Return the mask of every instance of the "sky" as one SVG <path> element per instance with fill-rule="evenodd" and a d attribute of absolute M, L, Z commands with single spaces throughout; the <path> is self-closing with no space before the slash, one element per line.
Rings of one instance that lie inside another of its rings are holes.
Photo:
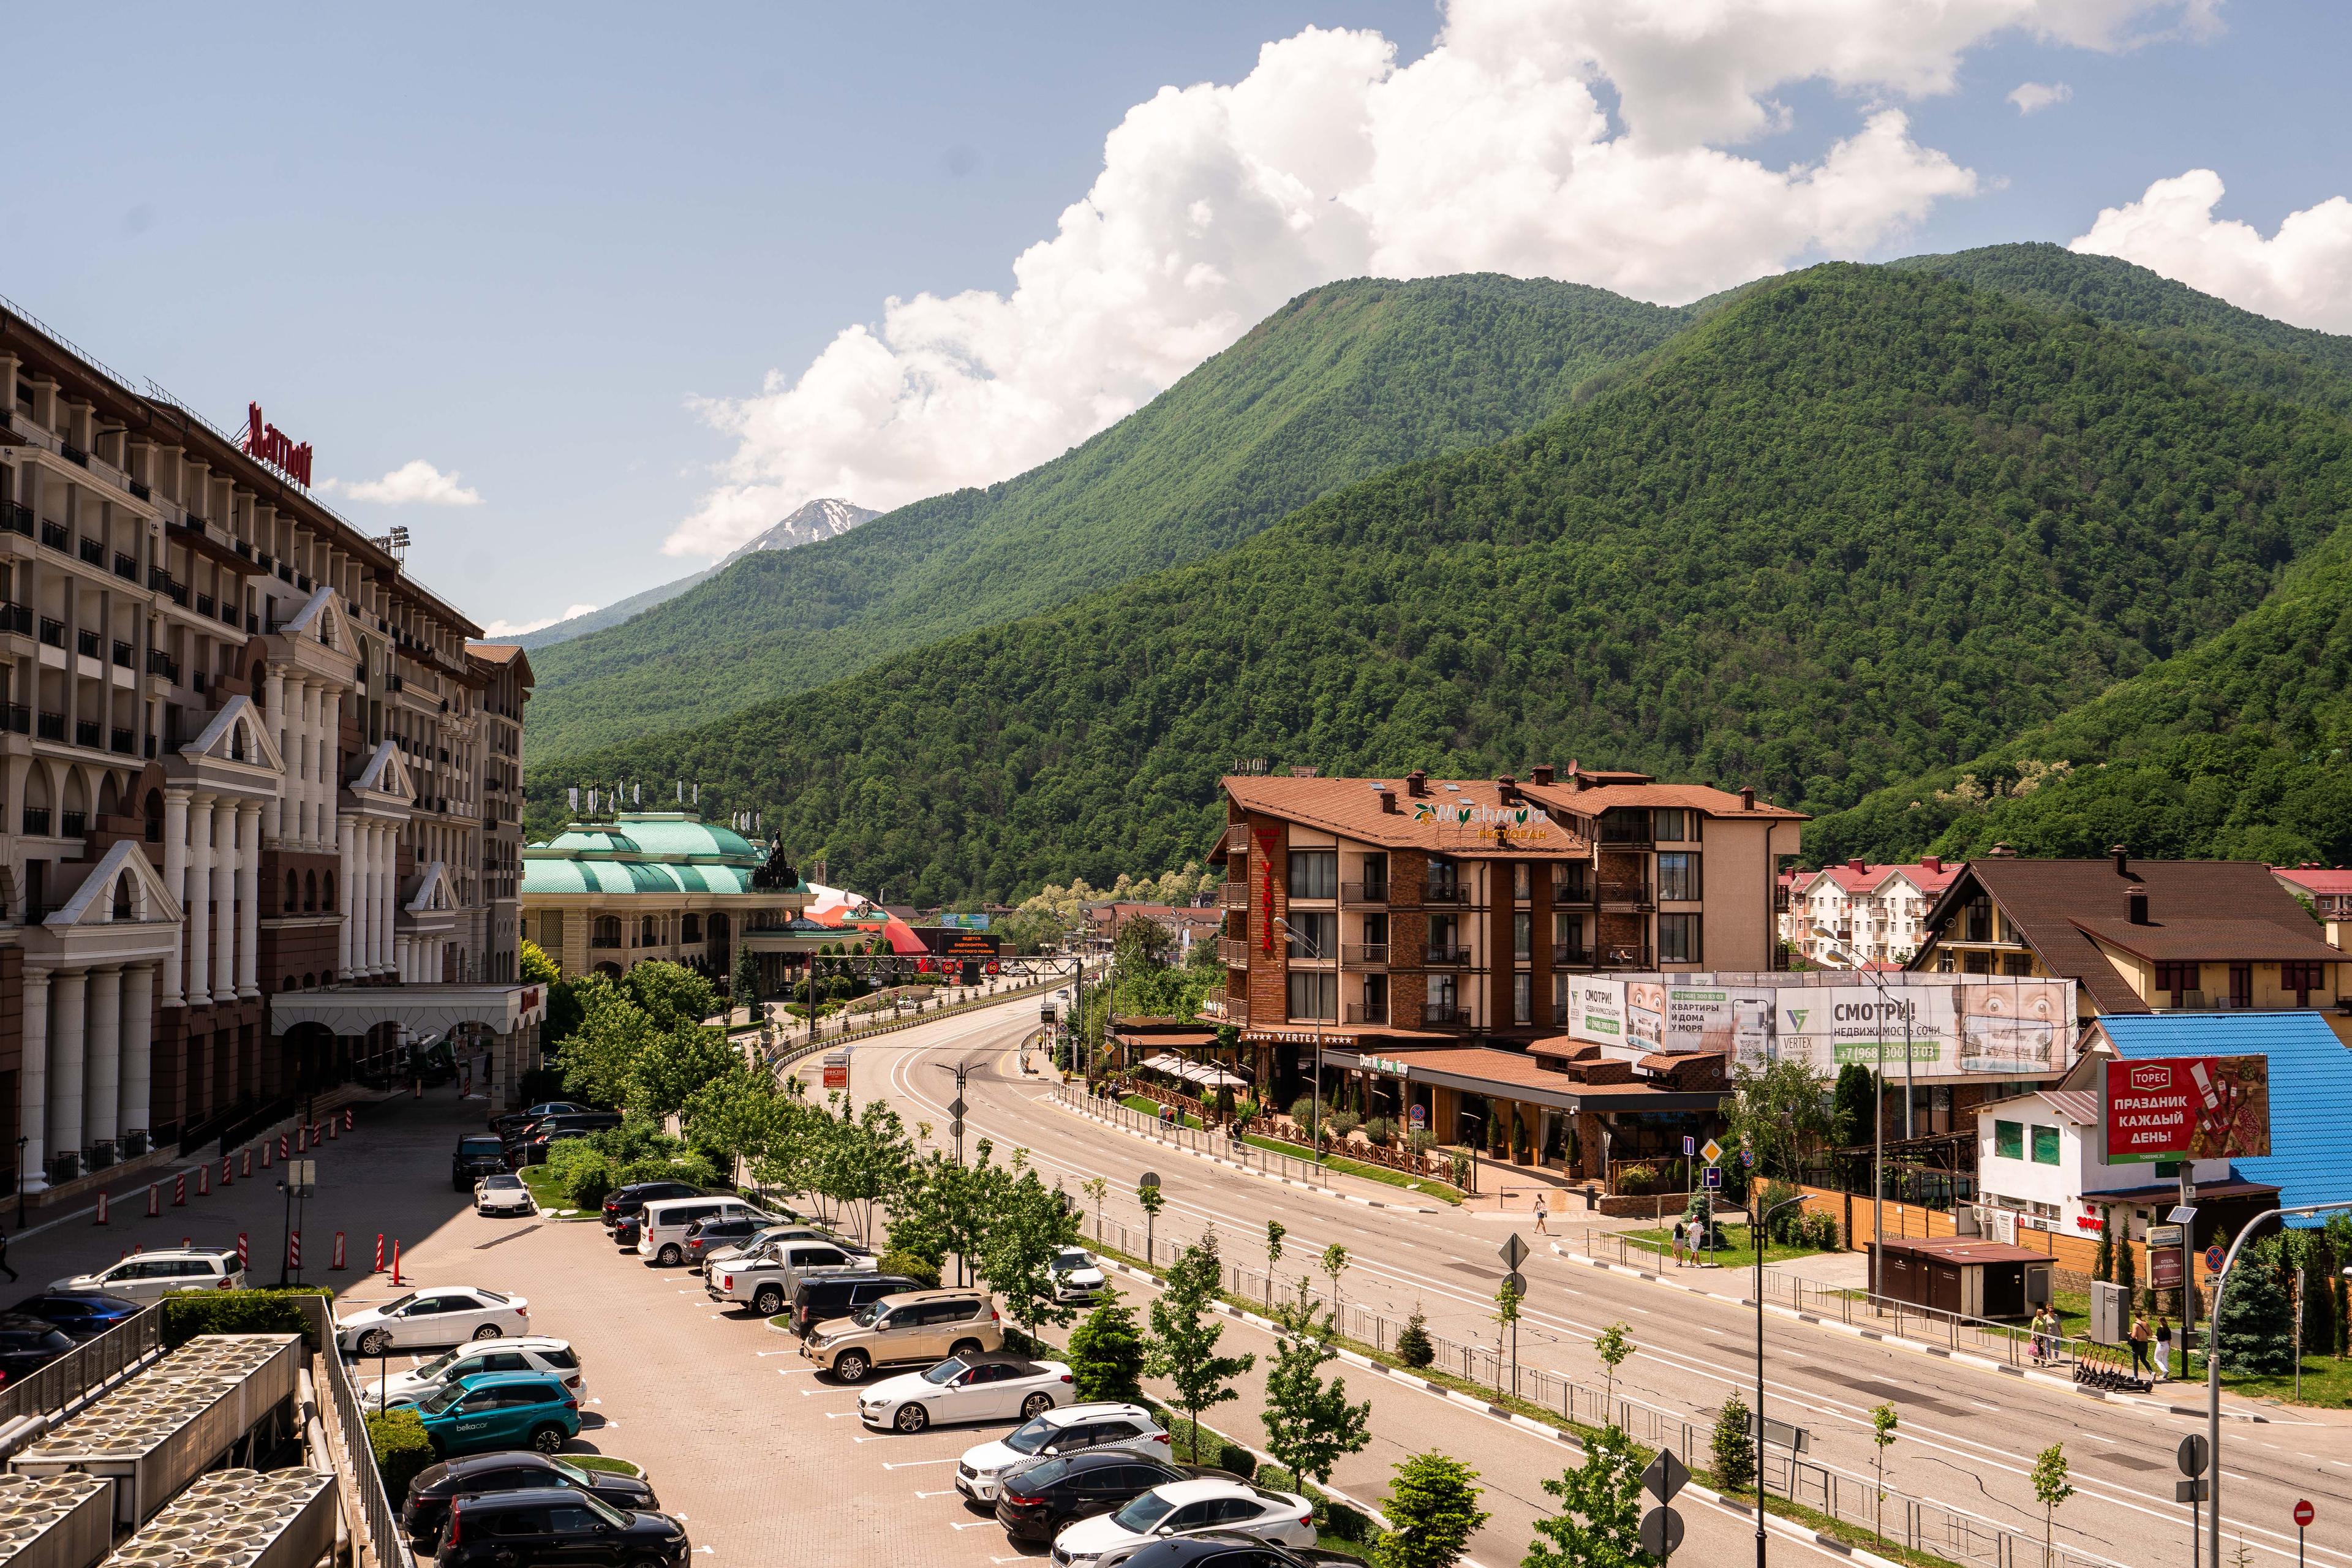
<path fill-rule="evenodd" d="M 133 380 L 151 378 L 225 426 L 257 399 L 270 422 L 314 447 L 323 499 L 370 532 L 407 526 L 415 574 L 494 630 L 544 623 L 698 569 L 807 499 L 830 494 L 877 508 L 1020 472 L 1124 416 L 1299 290 L 1337 277 L 1486 270 L 1563 278 L 1673 303 L 1790 267 L 2036 239 L 2124 256 L 2270 316 L 2352 333 L 2352 119 L 2341 111 L 2352 7 L 2304 0 L 1268 0 L 1181 5 L 709 5 L 668 14 L 598 5 L 114 13 L 57 6 L 13 19 L 15 159 L 0 205 L 0 295 Z"/>

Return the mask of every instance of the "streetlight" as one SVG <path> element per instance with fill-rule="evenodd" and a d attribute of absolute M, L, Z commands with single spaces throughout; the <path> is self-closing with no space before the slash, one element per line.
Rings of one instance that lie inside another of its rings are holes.
<path fill-rule="evenodd" d="M 1310 1141 L 1317 1164 L 1321 1165 L 1320 1127 L 1321 1069 L 1323 1065 L 1323 1022 L 1318 1009 L 1315 1020 L 1314 1068 L 1310 1081 Z M 1274 917 L 1274 923 L 1283 931 L 1286 941 L 1298 942 L 1305 949 L 1307 956 L 1319 962 L 1324 956 L 1319 951 L 1319 945 L 1309 938 L 1294 932 L 1283 917 Z M 1335 968 L 1334 998 L 1337 1006 L 1338 979 Z"/>
<path fill-rule="evenodd" d="M 1849 950 L 1825 939 L 1824 947 L 1845 959 L 1849 964 L 1870 980 L 1881 998 L 1881 1026 L 1876 1031 L 1877 1066 L 1874 1086 L 1874 1135 L 1873 1207 L 1874 1238 L 1871 1266 L 1871 1291 L 1874 1312 L 1877 1310 L 1876 1299 L 1883 1294 L 1884 1131 L 1885 1048 L 1884 1009 L 1888 1004 L 1885 983 L 1873 971 L 1863 965 Z M 1912 1097 L 1909 1061 L 1912 1052 L 1910 1008 L 1907 1002 L 1904 1009 L 1906 1066 L 1906 1136 L 1909 1132 Z M 1827 933 L 1813 928 L 1826 939 Z"/>
<path fill-rule="evenodd" d="M 1765 1568 L 1767 1554 L 1765 1511 L 1766 1498 L 1764 1402 L 1765 1398 L 1764 1353 L 1763 1259 L 1769 1218 L 1784 1208 L 1802 1205 L 1810 1194 L 1801 1194 L 1764 1210 L 1752 1225 L 1751 1242 L 1755 1257 L 1757 1333 L 1757 1369 L 1755 1420 L 1756 1483 L 1759 1494 L 1756 1508 L 1756 1561 L 1759 1568 Z"/>
<path fill-rule="evenodd" d="M 2215 1300 L 2208 1321 L 2209 1447 L 2210 1453 L 2209 1551 L 2210 1562 L 2219 1565 L 2221 1525 L 2221 1481 L 2223 1472 L 2221 1460 L 2220 1364 L 2218 1353 L 2218 1325 L 2227 1285 L 2240 1250 L 2267 1221 L 2289 1216 L 2352 1209 L 2352 1203 L 2336 1202 L 2268 1210 L 2253 1215 L 2234 1238 L 2214 1283 Z"/>

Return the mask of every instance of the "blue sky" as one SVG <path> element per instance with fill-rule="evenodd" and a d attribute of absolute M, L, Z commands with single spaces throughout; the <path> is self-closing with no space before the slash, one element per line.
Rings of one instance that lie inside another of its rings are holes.
<path fill-rule="evenodd" d="M 133 377 L 149 375 L 225 424 L 257 397 L 276 424 L 316 447 L 320 474 L 366 482 L 420 458 L 482 499 L 471 507 L 337 500 L 362 525 L 411 527 L 414 568 L 483 621 L 522 622 L 613 599 L 705 563 L 661 545 L 726 485 L 739 519 L 780 510 L 810 473 L 844 473 L 892 503 L 943 477 L 1000 479 L 1161 384 L 1256 303 L 1245 289 L 1161 343 L 1104 351 L 1097 395 L 1002 438 L 918 431 L 922 463 L 851 430 L 819 468 L 803 460 L 814 390 L 793 404 L 761 396 L 763 375 L 797 379 L 846 326 L 881 321 L 885 298 L 1013 289 L 1012 265 L 1104 171 L 1106 134 L 1164 85 L 1240 82 L 1267 43 L 1312 26 L 1379 29 L 1408 63 L 1427 52 L 1443 17 L 1428 4 L 1192 4 L 1181 7 L 703 7 L 647 26 L 648 11 L 600 6 L 120 12 L 101 27 L 79 7 L 25 13 L 13 22 L 15 163 L 0 209 L 0 291 Z M 1910 142 L 1975 175 L 1975 192 L 1922 197 L 1924 217 L 1875 229 L 1863 250 L 1876 257 L 2026 238 L 2068 241 L 2158 182 L 2207 167 L 2228 185 L 2215 215 L 2270 235 L 2286 216 L 2347 194 L 2347 7 L 2285 1 L 2221 8 L 2218 33 L 2105 51 L 1998 32 L 1962 49 L 1953 92 L 1829 84 L 1798 62 L 1768 86 L 1784 129 L 1710 142 L 1770 170 L 1815 163 L 1880 106 L 1904 110 Z M 1841 247 L 1730 236 L 1715 268 L 1740 272 L 1743 243 L 1792 263 Z M 2064 82 L 2072 97 L 2027 117 L 2006 96 L 2023 81 Z M 1555 266 L 1501 258 L 1507 270 L 1590 271 L 1571 247 Z M 1268 286 L 1287 292 L 1316 259 L 1287 257 Z M 698 399 L 740 399 L 734 426 L 719 427 Z M 1590 275 L 1608 287 L 1685 273 Z M 1614 82 L 1593 90 L 1619 131 Z"/>

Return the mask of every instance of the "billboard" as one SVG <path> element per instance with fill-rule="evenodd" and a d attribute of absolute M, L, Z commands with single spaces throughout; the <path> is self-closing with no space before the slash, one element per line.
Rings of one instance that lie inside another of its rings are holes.
<path fill-rule="evenodd" d="M 2266 1056 L 2109 1059 L 2104 1065 L 2103 1126 L 2105 1160 L 2110 1163 L 2192 1161 L 2268 1155 L 2271 1151 Z"/>
<path fill-rule="evenodd" d="M 982 931 L 989 931 L 991 924 L 991 916 L 985 913 L 958 913 L 950 911 L 943 911 L 937 917 L 940 926 Z"/>
<path fill-rule="evenodd" d="M 997 936 L 982 931 L 955 927 L 915 927 L 915 934 L 921 939 L 927 951 L 933 955 L 949 958 L 993 960 L 999 956 L 1000 940 Z"/>

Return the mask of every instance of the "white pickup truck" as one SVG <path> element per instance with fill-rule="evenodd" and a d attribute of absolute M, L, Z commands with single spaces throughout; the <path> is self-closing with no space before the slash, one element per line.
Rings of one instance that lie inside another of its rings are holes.
<path fill-rule="evenodd" d="M 873 1269 L 876 1261 L 872 1255 L 819 1240 L 781 1240 L 762 1251 L 721 1262 L 706 1272 L 706 1290 L 713 1300 L 748 1305 L 762 1317 L 773 1317 L 791 1303 L 801 1279 L 809 1275 Z"/>

